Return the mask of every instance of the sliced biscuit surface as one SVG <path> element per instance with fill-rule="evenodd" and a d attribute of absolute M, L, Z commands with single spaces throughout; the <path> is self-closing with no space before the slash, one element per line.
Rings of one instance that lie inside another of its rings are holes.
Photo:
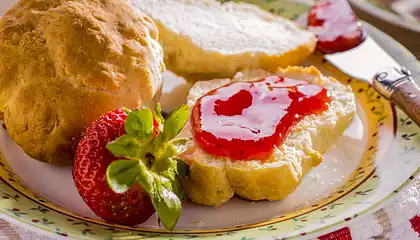
<path fill-rule="evenodd" d="M 331 92 L 331 101 L 327 110 L 320 114 L 307 116 L 291 128 L 283 144 L 277 147 L 267 160 L 239 160 L 233 161 L 227 158 L 209 155 L 192 140 L 187 151 L 183 154 L 182 159 L 190 165 L 190 175 L 183 183 L 184 188 L 193 201 L 204 205 L 219 206 L 226 202 L 235 194 L 250 200 L 279 200 L 294 192 L 304 176 L 309 170 L 322 162 L 323 155 L 334 142 L 336 138 L 342 134 L 353 118 L 356 109 L 354 95 L 350 87 L 342 84 L 330 77 L 325 77 L 314 67 L 303 68 L 299 67 L 291 67 L 284 69 L 280 69 L 273 74 L 262 71 L 246 71 L 238 74 L 232 79 L 220 79 L 196 83 L 190 91 L 188 104 L 193 107 L 198 99 L 209 91 L 231 82 L 259 80 L 265 76 L 274 75 L 288 77 L 322 85 Z M 185 136 L 192 136 L 192 126 L 188 124 L 180 135 Z"/>
<path fill-rule="evenodd" d="M 243 3 L 230 2 L 222 4 L 214 0 L 128 0 L 132 5 L 140 9 L 150 16 L 158 26 L 160 35 L 159 39 L 165 53 L 165 63 L 170 70 L 180 75 L 188 78 L 205 80 L 223 77 L 233 77 L 235 73 L 245 68 L 259 68 L 272 70 L 275 68 L 298 64 L 309 56 L 314 50 L 316 43 L 316 38 L 313 33 L 299 28 L 296 24 L 288 20 L 265 11 L 254 5 Z"/>

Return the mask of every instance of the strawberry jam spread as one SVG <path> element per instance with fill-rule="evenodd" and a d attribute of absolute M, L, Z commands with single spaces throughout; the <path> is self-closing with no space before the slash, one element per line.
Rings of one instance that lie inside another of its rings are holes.
<path fill-rule="evenodd" d="M 274 148 L 283 142 L 290 128 L 304 117 L 311 114 L 317 114 L 328 109 L 328 104 L 330 100 L 330 94 L 326 89 L 319 85 L 289 78 L 273 76 L 254 82 L 235 82 L 211 91 L 199 99 L 193 109 L 191 120 L 194 139 L 207 153 L 219 156 L 223 156 L 235 160 L 250 160 L 255 159 L 264 160 L 273 152 Z"/>
<path fill-rule="evenodd" d="M 325 53 L 335 53 L 349 50 L 356 47 L 364 41 L 365 37 L 361 24 L 357 19 L 350 6 L 346 0 L 321 0 L 310 9 L 308 17 L 308 29 L 314 32 L 318 38 L 318 43 L 317 48 Z"/>

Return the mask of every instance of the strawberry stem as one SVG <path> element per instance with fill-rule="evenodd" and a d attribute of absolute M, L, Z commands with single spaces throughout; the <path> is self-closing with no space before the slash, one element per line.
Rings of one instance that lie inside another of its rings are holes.
<path fill-rule="evenodd" d="M 160 105 L 158 104 L 155 112 L 145 108 L 133 111 L 124 109 L 128 115 L 125 124 L 126 134 L 107 145 L 107 149 L 115 156 L 133 160 L 119 160 L 115 161 L 108 166 L 106 177 L 108 184 L 113 191 L 121 193 L 126 191 L 133 185 L 134 181 L 141 185 L 143 190 L 149 194 L 153 205 L 160 219 L 165 227 L 170 230 L 173 230 L 181 213 L 181 199 L 185 199 L 185 194 L 181 186 L 180 180 L 188 172 L 187 165 L 180 164 L 177 156 L 186 150 L 186 145 L 189 140 L 184 138 L 174 139 L 184 127 L 189 115 L 189 106 L 183 105 L 170 114 L 169 119 L 164 119 L 160 112 Z M 159 126 L 164 131 L 156 131 L 160 134 L 152 137 L 154 130 L 154 119 L 157 119 Z"/>

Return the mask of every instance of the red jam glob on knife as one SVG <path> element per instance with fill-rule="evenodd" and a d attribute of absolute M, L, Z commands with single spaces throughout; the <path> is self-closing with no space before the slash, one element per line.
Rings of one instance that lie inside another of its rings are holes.
<path fill-rule="evenodd" d="M 322 86 L 294 79 L 272 76 L 256 82 L 238 82 L 229 84 L 209 92 L 198 100 L 192 111 L 191 121 L 193 129 L 193 136 L 197 143 L 207 152 L 214 155 L 228 157 L 234 160 L 249 160 L 254 159 L 265 160 L 273 151 L 275 146 L 282 144 L 290 128 L 305 116 L 312 114 L 316 114 L 328 109 L 330 98 L 329 92 Z"/>
<path fill-rule="evenodd" d="M 318 43 L 317 48 L 325 53 L 335 53 L 349 50 L 357 46 L 363 42 L 365 38 L 361 24 L 357 19 L 350 6 L 346 0 L 321 0 L 310 9 L 308 17 L 308 29 L 314 32 L 318 38 Z"/>

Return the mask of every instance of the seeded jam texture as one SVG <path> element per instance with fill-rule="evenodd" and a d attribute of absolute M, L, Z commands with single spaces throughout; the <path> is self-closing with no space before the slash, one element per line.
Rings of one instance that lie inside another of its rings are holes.
<path fill-rule="evenodd" d="M 231 83 L 211 91 L 199 99 L 192 110 L 191 121 L 193 132 L 193 137 L 200 147 L 210 154 L 229 158 L 235 160 L 265 159 L 272 153 L 275 147 L 282 144 L 290 128 L 306 116 L 313 114 L 318 114 L 328 109 L 328 104 L 331 100 L 329 92 L 322 86 L 295 79 L 272 76 L 253 82 L 241 82 Z"/>

